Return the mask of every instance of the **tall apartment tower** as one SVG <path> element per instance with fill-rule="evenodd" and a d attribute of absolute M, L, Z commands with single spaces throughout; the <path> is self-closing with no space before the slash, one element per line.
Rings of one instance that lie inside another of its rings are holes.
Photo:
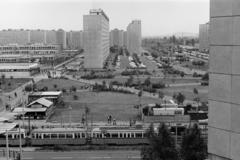
<path fill-rule="evenodd" d="M 84 50 L 85 57 L 84 62 L 84 67 L 87 68 L 102 68 L 104 67 L 104 63 L 106 59 L 109 54 L 109 19 L 102 9 L 91 9 L 88 15 L 84 15 L 83 18 L 83 30 Z"/>
<path fill-rule="evenodd" d="M 212 160 L 240 160 L 240 89 L 240 20 L 240 0 L 210 0 L 210 68 L 209 105 L 208 147 L 209 159 Z"/>
<path fill-rule="evenodd" d="M 130 54 L 136 53 L 137 54 L 141 54 L 141 40 L 142 42 L 141 33 L 141 21 L 139 20 L 133 20 L 127 27 L 127 48 Z"/>
<path fill-rule="evenodd" d="M 61 46 L 61 49 L 66 49 L 67 45 L 66 40 L 66 33 L 63 29 L 59 29 L 58 31 L 57 29 L 56 36 L 56 40 L 57 44 Z"/>
<path fill-rule="evenodd" d="M 205 23 L 207 24 L 200 24 L 199 27 L 199 50 L 202 51 L 208 51 L 209 49 L 209 23 Z"/>
<path fill-rule="evenodd" d="M 123 30 L 115 29 L 113 30 L 111 30 L 110 35 L 110 46 L 117 46 L 122 47 L 123 45 Z"/>
<path fill-rule="evenodd" d="M 34 43 L 32 44 L 37 43 L 44 43 L 45 45 L 46 41 L 46 30 L 42 30 L 38 29 L 39 30 L 30 30 L 30 43 Z"/>

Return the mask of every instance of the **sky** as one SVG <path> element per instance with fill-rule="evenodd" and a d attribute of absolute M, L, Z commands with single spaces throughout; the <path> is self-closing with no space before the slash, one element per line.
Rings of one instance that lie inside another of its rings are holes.
<path fill-rule="evenodd" d="M 116 28 L 126 30 L 127 25 L 134 19 L 140 19 L 142 22 L 142 36 L 156 36 L 169 35 L 182 32 L 193 33 L 198 33 L 199 29 L 199 25 L 209 21 L 209 0 L 0 0 L 0 29 L 21 29 L 19 28 L 28 29 L 57 29 L 61 28 L 67 31 L 72 30 L 82 30 L 83 26 L 83 15 L 88 14 L 90 9 L 95 8 L 102 8 L 110 19 L 110 29 Z"/>

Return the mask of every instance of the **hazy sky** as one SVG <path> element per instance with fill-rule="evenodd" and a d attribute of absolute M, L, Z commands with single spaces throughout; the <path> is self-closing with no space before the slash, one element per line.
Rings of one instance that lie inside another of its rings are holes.
<path fill-rule="evenodd" d="M 134 19 L 140 19 L 142 22 L 142 32 L 143 36 L 156 36 L 181 32 L 198 33 L 198 25 L 209 21 L 209 0 L 120 0 L 53 0 L 0 0 L 0 29 L 9 29 L 7 28 L 17 29 L 21 28 L 28 29 L 56 29 L 61 28 L 67 30 L 82 30 L 83 16 L 84 14 L 88 14 L 90 9 L 95 8 L 102 8 L 110 19 L 110 29 L 118 28 L 125 30 L 127 25 Z"/>

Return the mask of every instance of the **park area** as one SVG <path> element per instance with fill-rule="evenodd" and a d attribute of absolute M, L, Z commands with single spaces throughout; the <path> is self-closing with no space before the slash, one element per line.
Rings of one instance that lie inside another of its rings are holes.
<path fill-rule="evenodd" d="M 139 99 L 137 95 L 131 94 L 127 94 L 107 92 L 91 92 L 88 91 L 84 92 L 77 92 L 74 94 L 65 94 L 64 97 L 65 106 L 58 105 L 51 117 L 47 120 L 50 122 L 59 122 L 68 123 L 71 116 L 71 122 L 81 122 L 83 116 L 85 112 L 85 107 L 88 107 L 90 111 L 89 114 L 89 119 L 91 119 L 95 122 L 106 122 L 109 115 L 112 115 L 113 119 L 116 119 L 116 121 L 128 121 L 135 118 L 140 111 L 133 106 L 139 104 Z M 159 103 L 161 100 L 154 98 L 145 98 L 144 96 L 141 100 L 142 104 L 155 103 Z M 78 98 L 76 100 L 74 97 L 75 94 Z"/>

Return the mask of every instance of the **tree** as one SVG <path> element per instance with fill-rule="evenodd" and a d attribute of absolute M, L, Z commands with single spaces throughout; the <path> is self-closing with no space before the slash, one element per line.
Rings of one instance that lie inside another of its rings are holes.
<path fill-rule="evenodd" d="M 193 90 L 193 93 L 196 95 L 198 95 L 198 91 L 195 87 Z"/>
<path fill-rule="evenodd" d="M 56 89 L 58 87 L 57 84 L 55 84 L 52 86 Z"/>
<path fill-rule="evenodd" d="M 128 86 L 132 85 L 134 78 L 131 74 L 127 80 L 126 85 Z"/>
<path fill-rule="evenodd" d="M 74 100 L 78 100 L 78 96 L 76 95 L 74 95 L 73 98 Z"/>
<path fill-rule="evenodd" d="M 185 160 L 204 160 L 207 156 L 207 146 L 202 136 L 201 131 L 197 124 L 196 124 L 191 128 L 187 129 L 183 136 L 183 140 L 181 146 L 181 157 Z"/>
<path fill-rule="evenodd" d="M 181 72 L 180 75 L 182 78 L 186 75 L 185 74 L 184 72 Z"/>
<path fill-rule="evenodd" d="M 210 74 L 206 73 L 202 76 L 202 80 L 204 81 L 208 81 L 209 79 L 209 75 Z"/>
<path fill-rule="evenodd" d="M 174 98 L 175 99 L 176 99 L 178 106 L 179 104 L 183 104 L 183 103 L 185 99 L 185 95 L 179 92 L 179 93 L 173 96 Z"/>
<path fill-rule="evenodd" d="M 150 125 L 150 127 L 146 135 L 148 137 L 150 144 L 148 147 L 143 147 L 141 151 L 141 156 L 143 160 L 177 160 L 178 158 L 178 153 L 174 145 L 174 140 L 172 137 L 170 132 L 165 124 L 161 124 L 158 128 L 158 133 L 154 133 L 153 125 Z"/>
<path fill-rule="evenodd" d="M 164 93 L 161 91 L 159 91 L 158 94 L 158 98 L 159 98 L 163 99 L 164 97 Z"/>
<path fill-rule="evenodd" d="M 144 82 L 144 86 L 145 84 L 148 88 L 151 84 L 151 78 L 149 77 L 147 77 Z"/>
<path fill-rule="evenodd" d="M 1 80 L 4 85 L 5 83 L 5 74 L 2 74 L 1 76 Z"/>

